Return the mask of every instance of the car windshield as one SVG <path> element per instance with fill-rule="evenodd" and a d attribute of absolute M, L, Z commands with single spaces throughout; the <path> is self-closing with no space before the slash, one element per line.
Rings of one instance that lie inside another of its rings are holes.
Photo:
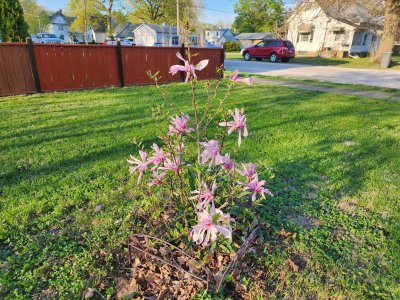
<path fill-rule="evenodd" d="M 290 48 L 293 48 L 294 47 L 292 43 L 289 41 L 285 41 L 286 46 Z"/>
<path fill-rule="evenodd" d="M 42 37 L 45 38 L 56 38 L 56 35 L 52 34 L 43 34 Z"/>

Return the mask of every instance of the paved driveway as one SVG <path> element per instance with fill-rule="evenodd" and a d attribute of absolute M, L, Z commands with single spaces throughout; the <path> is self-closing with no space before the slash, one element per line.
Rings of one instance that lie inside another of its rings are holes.
<path fill-rule="evenodd" d="M 325 66 L 316 66 L 296 64 L 261 62 L 252 61 L 248 62 L 239 60 L 225 60 L 225 65 L 228 70 L 233 70 L 237 69 L 242 72 L 274 76 L 288 77 L 302 79 L 311 79 L 336 83 L 361 84 L 383 87 L 394 88 L 400 89 L 400 72 L 393 70 L 365 69 L 356 69 Z"/>

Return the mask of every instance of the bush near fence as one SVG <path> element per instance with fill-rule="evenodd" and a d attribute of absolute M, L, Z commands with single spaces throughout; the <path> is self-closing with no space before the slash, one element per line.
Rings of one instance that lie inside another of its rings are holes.
<path fill-rule="evenodd" d="M 224 45 L 226 53 L 227 52 L 240 52 L 241 48 L 240 50 L 240 44 L 237 42 L 233 42 L 233 41 L 231 42 L 226 42 Z"/>
<path fill-rule="evenodd" d="M 0 43 L 0 96 L 4 96 L 40 92 L 64 91 L 100 88 L 114 86 L 123 86 L 150 84 L 154 82 L 147 76 L 147 71 L 155 72 L 159 71 L 160 83 L 177 82 L 184 80 L 180 73 L 173 76 L 169 72 L 169 67 L 174 64 L 183 64 L 175 55 L 179 51 L 183 56 L 185 52 L 185 47 L 158 47 L 93 45 L 32 44 L 29 39 L 28 43 Z M 203 59 L 209 59 L 209 65 L 198 75 L 200 79 L 213 79 L 219 76 L 215 70 L 223 64 L 224 56 L 223 48 L 191 48 L 192 54 L 197 54 L 194 58 L 194 63 Z"/>

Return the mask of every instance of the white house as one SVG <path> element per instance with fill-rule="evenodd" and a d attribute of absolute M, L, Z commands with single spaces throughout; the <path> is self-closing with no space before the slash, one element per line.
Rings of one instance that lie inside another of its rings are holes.
<path fill-rule="evenodd" d="M 66 43 L 81 43 L 85 42 L 85 34 L 81 32 L 74 32 L 70 30 L 70 26 L 76 18 L 74 17 L 69 17 L 64 15 L 61 9 L 49 17 L 50 21 L 46 29 L 47 32 L 54 34 L 61 39 Z M 103 43 L 106 38 L 106 21 L 104 20 L 98 24 L 97 28 L 88 27 L 88 43 L 93 41 L 97 43 Z"/>
<path fill-rule="evenodd" d="M 366 54 L 378 46 L 379 42 L 378 30 L 382 20 L 376 19 L 369 15 L 366 8 L 355 3 L 347 6 L 331 5 L 328 7 L 323 7 L 314 0 L 309 0 L 300 5 L 288 19 L 288 32 L 287 37 L 295 46 L 298 55 L 303 55 L 316 56 L 323 52 L 333 52 L 340 56 L 345 56 L 349 54 Z"/>
<path fill-rule="evenodd" d="M 63 40 L 65 41 L 63 42 L 69 43 L 72 38 L 72 36 L 70 33 L 70 28 L 69 30 L 70 25 L 75 19 L 75 17 L 68 17 L 63 14 L 61 8 L 60 10 L 56 12 L 48 18 L 51 20 L 46 29 L 47 32 L 50 33 L 54 34 L 59 38 Z"/>
<path fill-rule="evenodd" d="M 227 42 L 233 41 L 235 36 L 234 35 L 230 29 L 226 29 L 220 28 L 216 30 L 206 30 L 205 33 L 205 39 L 209 44 L 221 46 Z"/>
<path fill-rule="evenodd" d="M 140 46 L 177 46 L 184 42 L 184 37 L 177 35 L 177 28 L 174 26 L 161 25 L 147 24 L 141 24 L 133 30 L 134 37 L 136 45 Z M 199 36 L 193 35 L 189 35 L 189 43 L 194 44 L 199 44 Z"/>
<path fill-rule="evenodd" d="M 174 26 L 168 26 L 148 24 L 142 24 L 133 30 L 135 40 L 135 44 L 141 46 L 151 46 L 158 45 L 160 46 L 165 45 L 172 46 L 176 46 L 180 45 L 180 41 L 179 37 L 177 33 L 177 28 Z"/>

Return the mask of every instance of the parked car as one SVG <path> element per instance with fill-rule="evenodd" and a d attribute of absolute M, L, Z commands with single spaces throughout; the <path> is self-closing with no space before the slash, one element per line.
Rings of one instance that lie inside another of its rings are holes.
<path fill-rule="evenodd" d="M 272 62 L 277 62 L 279 59 L 283 62 L 287 62 L 291 59 L 295 59 L 295 49 L 293 45 L 290 41 L 278 39 L 266 39 L 253 46 L 246 48 L 241 51 L 244 60 L 248 61 L 254 58 L 260 62 L 263 58 L 268 58 Z"/>
<path fill-rule="evenodd" d="M 35 36 L 37 37 L 33 37 L 32 40 L 35 43 L 46 43 L 59 44 L 63 44 L 64 42 L 65 41 L 59 38 L 54 34 L 44 33 L 39 33 Z"/>

